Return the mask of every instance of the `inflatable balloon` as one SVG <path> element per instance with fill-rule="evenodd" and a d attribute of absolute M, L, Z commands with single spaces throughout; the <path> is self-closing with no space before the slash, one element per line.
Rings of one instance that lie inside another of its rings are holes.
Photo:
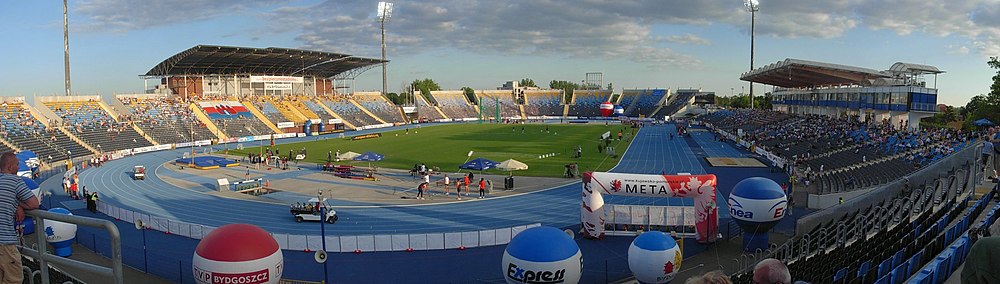
<path fill-rule="evenodd" d="M 542 226 L 528 229 L 521 232 L 514 237 L 506 247 L 502 260 L 502 272 L 508 284 L 521 283 L 578 283 L 581 278 L 582 270 L 582 254 L 576 242 L 561 230 L 552 227 Z"/>
<path fill-rule="evenodd" d="M 682 252 L 672 237 L 662 232 L 656 231 L 650 231 L 641 234 L 634 239 L 629 248 L 628 253 L 628 264 L 630 269 L 637 280 L 643 283 L 669 283 L 680 269 L 682 258 Z"/>
<path fill-rule="evenodd" d="M 23 227 L 21 232 L 25 235 L 33 234 L 35 229 L 34 225 L 33 218 L 29 216 L 25 216 L 25 217 L 22 223 Z M 35 181 L 31 179 L 26 177 L 22 177 L 23 181 L 31 192 L 41 201 L 39 186 Z"/>
<path fill-rule="evenodd" d="M 76 235 L 77 228 L 76 224 L 62 222 L 50 220 L 44 220 L 45 227 L 46 241 L 54 247 L 54 254 L 63 257 L 68 257 L 72 255 L 72 245 Z M 48 210 L 49 212 L 68 215 L 73 215 L 70 211 L 64 208 L 54 208 Z"/>
<path fill-rule="evenodd" d="M 743 180 L 735 185 L 728 200 L 728 205 L 731 217 L 737 222 L 744 232 L 744 248 L 748 251 L 767 248 L 767 232 L 783 218 L 787 205 L 787 198 L 780 185 L 770 179 L 759 177 L 752 177 Z"/>
<path fill-rule="evenodd" d="M 615 105 L 613 109 L 613 114 L 616 116 L 623 116 L 624 114 L 624 108 L 620 105 Z"/>
<path fill-rule="evenodd" d="M 610 102 L 604 102 L 600 104 L 600 112 L 603 117 L 607 117 L 611 116 L 613 111 L 614 105 Z"/>
<path fill-rule="evenodd" d="M 40 186 L 35 181 L 28 177 L 23 177 L 22 175 L 22 180 L 33 194 L 41 201 L 40 190 Z"/>
<path fill-rule="evenodd" d="M 281 278 L 283 267 L 283 255 L 275 239 L 266 231 L 256 226 L 247 224 L 229 224 L 218 228 L 203 237 L 197 246 L 192 262 L 194 276 L 197 284 L 225 283 L 278 283 Z"/>

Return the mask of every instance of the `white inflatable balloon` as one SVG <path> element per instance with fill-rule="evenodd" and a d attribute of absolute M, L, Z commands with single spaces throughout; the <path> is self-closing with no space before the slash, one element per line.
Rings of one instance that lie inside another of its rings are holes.
<path fill-rule="evenodd" d="M 669 283 L 680 269 L 682 260 L 682 253 L 673 238 L 662 232 L 656 231 L 650 231 L 642 234 L 636 237 L 630 246 L 628 252 L 628 261 L 629 267 L 636 279 L 644 283 Z"/>

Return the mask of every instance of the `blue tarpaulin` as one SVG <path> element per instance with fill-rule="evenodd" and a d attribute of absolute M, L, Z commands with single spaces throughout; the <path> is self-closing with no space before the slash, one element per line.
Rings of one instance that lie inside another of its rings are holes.
<path fill-rule="evenodd" d="M 974 125 L 981 126 L 995 126 L 995 123 L 985 118 L 983 118 L 973 122 Z"/>
<path fill-rule="evenodd" d="M 353 160 L 358 161 L 370 161 L 368 162 L 381 161 L 384 157 L 384 155 L 369 151 L 370 152 L 365 152 L 365 153 L 354 158 L 353 159 Z"/>
<path fill-rule="evenodd" d="M 478 158 L 468 162 L 458 167 L 461 169 L 465 169 L 482 171 L 488 169 L 495 167 L 498 163 L 494 161 L 483 158 Z"/>

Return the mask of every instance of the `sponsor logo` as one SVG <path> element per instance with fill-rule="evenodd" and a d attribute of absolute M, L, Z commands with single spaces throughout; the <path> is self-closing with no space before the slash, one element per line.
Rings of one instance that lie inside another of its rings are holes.
<path fill-rule="evenodd" d="M 749 211 L 744 211 L 742 205 L 736 200 L 730 197 L 729 201 L 730 213 L 733 216 L 738 217 L 742 219 L 753 219 L 753 212 Z"/>
<path fill-rule="evenodd" d="M 565 279 L 565 269 L 555 270 L 557 271 L 538 270 L 540 271 L 527 270 L 519 267 L 513 263 L 509 263 L 506 276 L 510 279 L 520 283 L 532 283 L 536 284 L 555 283 L 563 283 Z"/>
<path fill-rule="evenodd" d="M 616 180 L 618 179 L 611 181 L 611 186 L 613 191 L 615 192 L 619 192 L 620 191 L 622 187 L 622 183 L 621 180 Z"/>
<path fill-rule="evenodd" d="M 199 281 L 203 283 L 222 284 L 251 284 L 264 283 L 270 281 L 270 275 L 268 269 L 265 269 L 253 272 L 243 273 L 222 273 L 207 271 L 194 267 L 194 272 Z"/>
<path fill-rule="evenodd" d="M 374 133 L 370 134 L 367 134 L 355 136 L 350 139 L 352 140 L 359 140 L 368 139 L 377 138 L 381 137 L 381 133 Z"/>

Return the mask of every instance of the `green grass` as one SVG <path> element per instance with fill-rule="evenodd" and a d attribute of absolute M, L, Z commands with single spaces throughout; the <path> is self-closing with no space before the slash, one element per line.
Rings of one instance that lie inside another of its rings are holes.
<path fill-rule="evenodd" d="M 469 151 L 474 151 L 472 158 L 482 157 L 499 162 L 509 159 L 516 159 L 528 165 L 530 169 L 514 173 L 520 176 L 539 176 L 558 177 L 563 175 L 566 163 L 577 162 L 580 171 L 605 171 L 616 165 L 630 140 L 611 142 L 619 156 L 613 157 L 598 153 L 599 138 L 604 132 L 614 129 L 613 134 L 623 126 L 585 125 L 523 125 L 525 132 L 521 132 L 522 125 L 468 124 L 454 124 L 411 129 L 408 134 L 403 130 L 386 132 L 379 138 L 351 141 L 349 136 L 343 139 L 333 139 L 277 145 L 276 147 L 282 155 L 287 155 L 289 149 L 299 150 L 304 147 L 307 151 L 306 162 L 325 163 L 328 151 L 343 153 L 349 151 L 360 153 L 371 151 L 385 155 L 384 161 L 374 162 L 375 166 L 410 170 L 414 164 L 424 163 L 429 167 L 438 167 L 445 172 L 458 171 L 458 166 L 465 162 Z M 241 155 L 260 152 L 258 146 L 238 151 L 230 150 L 230 154 Z M 583 147 L 583 159 L 573 158 L 577 144 Z M 367 162 L 342 161 L 341 164 L 367 165 Z M 539 154 L 558 153 L 552 157 L 539 159 Z M 491 169 L 487 173 L 501 174 L 507 172 Z M 550 132 L 545 132 L 547 126 Z"/>

